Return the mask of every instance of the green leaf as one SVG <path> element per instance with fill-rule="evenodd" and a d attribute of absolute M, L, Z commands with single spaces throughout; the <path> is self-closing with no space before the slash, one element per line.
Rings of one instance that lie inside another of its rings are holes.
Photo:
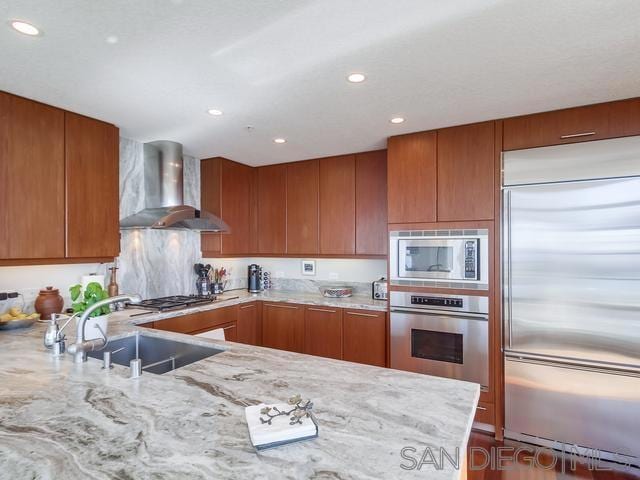
<path fill-rule="evenodd" d="M 77 285 L 71 286 L 69 290 L 70 290 L 71 300 L 75 302 L 78 298 L 80 295 L 81 290 L 81 286 L 82 285 L 78 284 Z"/>

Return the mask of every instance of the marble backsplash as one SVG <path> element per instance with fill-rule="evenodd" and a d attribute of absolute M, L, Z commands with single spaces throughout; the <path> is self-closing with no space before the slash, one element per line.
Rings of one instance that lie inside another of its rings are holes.
<path fill-rule="evenodd" d="M 139 230 L 121 230 L 121 253 L 118 259 L 120 292 L 138 293 L 144 298 L 152 298 L 173 295 L 195 293 L 195 277 L 192 266 L 200 260 L 200 233 L 192 231 L 139 229 Z M 145 208 L 145 196 L 143 144 L 132 140 L 121 138 L 120 145 L 120 217 L 123 218 Z M 200 203 L 200 162 L 192 157 L 184 156 L 184 203 L 199 208 Z"/>

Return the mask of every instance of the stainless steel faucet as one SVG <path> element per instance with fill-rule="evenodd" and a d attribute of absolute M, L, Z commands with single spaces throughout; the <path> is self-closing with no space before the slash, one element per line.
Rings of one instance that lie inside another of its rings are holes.
<path fill-rule="evenodd" d="M 131 295 L 121 295 L 109 298 L 99 301 L 92 305 L 86 310 L 82 314 L 77 324 L 76 342 L 68 347 L 67 351 L 74 356 L 74 363 L 81 363 L 87 361 L 87 352 L 102 348 L 107 342 L 107 338 L 90 340 L 85 340 L 84 335 L 85 325 L 91 314 L 96 310 L 104 306 L 119 302 L 140 303 L 142 298 L 136 294 Z M 103 336 L 107 332 L 102 332 Z"/>

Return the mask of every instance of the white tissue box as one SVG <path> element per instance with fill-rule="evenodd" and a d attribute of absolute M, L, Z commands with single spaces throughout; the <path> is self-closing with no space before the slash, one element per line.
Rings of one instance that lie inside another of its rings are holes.
<path fill-rule="evenodd" d="M 273 405 L 259 404 L 260 405 L 250 406 L 245 408 L 245 413 L 251 441 L 254 446 L 257 450 L 262 450 L 300 441 L 316 438 L 318 435 L 318 428 L 312 416 L 301 418 L 301 424 L 290 425 L 290 415 L 282 415 L 272 419 L 272 424 L 262 423 L 260 417 L 267 418 L 259 412 L 265 407 L 275 407 L 282 411 L 290 411 L 293 405 L 285 404 L 277 404 Z"/>

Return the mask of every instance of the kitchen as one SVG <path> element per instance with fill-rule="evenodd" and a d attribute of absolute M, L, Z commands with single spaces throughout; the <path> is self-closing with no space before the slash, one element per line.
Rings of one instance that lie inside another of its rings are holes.
<path fill-rule="evenodd" d="M 640 478 L 640 305 L 637 298 L 639 230 L 640 122 L 637 3 L 623 0 L 582 6 L 545 1 L 553 19 L 535 2 L 379 2 L 348 6 L 338 2 L 279 2 L 256 5 L 195 1 L 91 6 L 66 0 L 57 7 L 30 2 L 4 2 L 0 86 L 0 430 L 0 478 L 282 478 L 515 478 L 532 478 L 545 473 L 593 478 Z M 500 448 L 518 452 L 504 465 L 483 462 Z M 430 62 L 414 62 L 417 47 L 429 55 Z M 556 18 L 572 18 L 576 24 L 567 29 Z M 291 411 L 291 424 L 272 412 Z M 513 60 L 524 51 L 529 56 L 525 66 Z M 141 31 L 134 17 L 151 19 Z"/>

